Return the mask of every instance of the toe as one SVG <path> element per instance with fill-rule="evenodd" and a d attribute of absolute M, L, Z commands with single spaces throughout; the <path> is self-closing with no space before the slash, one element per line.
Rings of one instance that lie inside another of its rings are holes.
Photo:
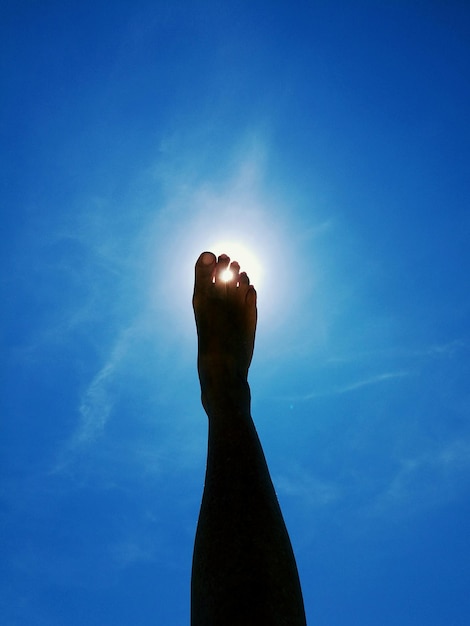
<path fill-rule="evenodd" d="M 223 274 L 228 267 L 230 262 L 230 258 L 227 255 L 223 254 L 218 257 L 215 273 L 215 282 L 221 284 L 225 284 L 227 280 L 224 280 Z"/>
<path fill-rule="evenodd" d="M 257 293 L 254 287 L 253 286 L 249 286 L 245 297 L 247 305 L 251 307 L 256 307 L 257 297 Z"/>
<path fill-rule="evenodd" d="M 238 286 L 239 280 L 240 267 L 238 263 L 238 262 L 235 261 L 230 264 L 230 267 L 231 277 L 229 282 L 231 286 L 236 287 Z"/>
<path fill-rule="evenodd" d="M 240 285 L 242 285 L 246 286 L 250 285 L 250 281 L 248 276 L 245 271 L 239 274 L 239 281 Z"/>
<path fill-rule="evenodd" d="M 216 262 L 216 258 L 214 254 L 210 252 L 203 252 L 199 257 L 196 263 L 195 270 L 195 291 L 206 288 L 212 283 Z"/>
<path fill-rule="evenodd" d="M 257 321 L 257 292 L 253 286 L 249 286 L 245 297 L 245 301 L 247 309 L 247 318 L 250 329 L 250 332 L 254 335 L 256 329 Z"/>

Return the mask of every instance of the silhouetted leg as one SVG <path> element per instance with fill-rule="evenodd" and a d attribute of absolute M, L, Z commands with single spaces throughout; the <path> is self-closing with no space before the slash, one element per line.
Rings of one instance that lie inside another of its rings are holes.
<path fill-rule="evenodd" d="M 271 480 L 263 451 L 250 414 L 250 390 L 246 379 L 253 352 L 256 324 L 256 294 L 245 273 L 240 274 L 238 263 L 230 264 L 234 276 L 225 283 L 221 274 L 229 265 L 230 259 L 224 255 L 216 261 L 214 254 L 205 252 L 197 260 L 193 303 L 198 334 L 198 366 L 203 404 L 209 419 L 208 455 L 205 484 L 194 549 L 191 591 L 191 626 L 300 626 L 306 624 L 301 589 L 293 551 Z"/>

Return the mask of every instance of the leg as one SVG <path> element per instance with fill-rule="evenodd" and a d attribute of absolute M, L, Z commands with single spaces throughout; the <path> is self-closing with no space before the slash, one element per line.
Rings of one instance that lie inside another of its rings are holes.
<path fill-rule="evenodd" d="M 194 549 L 191 591 L 191 626 L 302 626 L 306 624 L 301 590 L 294 556 L 263 452 L 250 412 L 250 391 L 247 378 L 253 352 L 256 323 L 256 292 L 235 262 L 230 265 L 233 275 L 226 283 L 221 274 L 229 265 L 229 257 L 223 256 L 217 261 L 212 253 L 203 253 L 197 262 L 193 303 L 198 334 L 198 366 L 203 404 L 209 419 L 208 455 L 205 484 Z"/>

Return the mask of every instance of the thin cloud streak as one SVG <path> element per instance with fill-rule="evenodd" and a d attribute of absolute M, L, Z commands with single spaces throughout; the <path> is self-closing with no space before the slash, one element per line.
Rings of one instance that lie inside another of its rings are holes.
<path fill-rule="evenodd" d="M 405 371 L 398 371 L 394 372 L 389 372 L 369 377 L 346 385 L 334 387 L 328 390 L 316 391 L 298 396 L 290 396 L 288 400 L 300 402 L 322 397 L 329 396 L 351 392 L 360 389 L 364 387 L 371 386 L 382 383 L 389 380 L 406 377 L 411 375 L 411 372 Z"/>
<path fill-rule="evenodd" d="M 459 439 L 445 443 L 440 449 L 424 451 L 413 458 L 402 459 L 398 470 L 388 483 L 386 487 L 376 499 L 368 513 L 378 515 L 390 515 L 392 511 L 396 514 L 407 515 L 430 508 L 440 506 L 459 497 L 460 493 L 468 487 L 467 471 L 470 466 L 470 441 L 463 439 Z"/>
<path fill-rule="evenodd" d="M 289 497 L 301 499 L 307 507 L 322 507 L 330 505 L 338 501 L 341 497 L 341 486 L 335 483 L 323 481 L 312 476 L 304 469 L 296 472 L 290 475 L 286 474 L 282 474 L 275 477 L 275 483 L 277 491 L 284 497 Z"/>
<path fill-rule="evenodd" d="M 363 387 L 374 385 L 382 382 L 388 380 L 409 376 L 411 372 L 403 371 L 396 372 L 391 372 L 378 375 L 338 388 L 333 393 L 345 393 L 359 389 Z"/>
<path fill-rule="evenodd" d="M 407 358 L 438 357 L 453 356 L 466 347 L 466 342 L 460 339 L 456 339 L 442 344 L 433 344 L 420 348 L 413 349 L 392 347 L 386 350 L 357 352 L 340 356 L 333 356 L 328 359 L 328 363 L 347 363 L 361 361 L 379 357 L 386 358 Z"/>
<path fill-rule="evenodd" d="M 127 354 L 131 338 L 135 332 L 134 326 L 130 326 L 119 335 L 107 361 L 95 376 L 84 393 L 79 407 L 80 421 L 78 428 L 72 440 L 72 448 L 95 440 L 103 431 L 110 417 L 114 402 L 110 388 L 117 369 Z"/>

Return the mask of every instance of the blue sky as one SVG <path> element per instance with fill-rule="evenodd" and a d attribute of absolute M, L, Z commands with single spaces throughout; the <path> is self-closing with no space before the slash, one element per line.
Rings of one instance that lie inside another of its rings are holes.
<path fill-rule="evenodd" d="M 470 621 L 470 465 L 469 314 L 470 10 L 465 2 L 229 2 L 3 2 L 0 21 L 1 81 L 2 301 L 0 611 L 5 626 L 189 624 L 190 562 L 203 481 L 206 446 L 206 418 L 199 403 L 195 335 L 190 304 L 194 260 L 204 248 L 238 257 L 259 291 L 259 327 L 251 377 L 253 412 L 297 556 L 310 625 L 463 626 Z"/>

